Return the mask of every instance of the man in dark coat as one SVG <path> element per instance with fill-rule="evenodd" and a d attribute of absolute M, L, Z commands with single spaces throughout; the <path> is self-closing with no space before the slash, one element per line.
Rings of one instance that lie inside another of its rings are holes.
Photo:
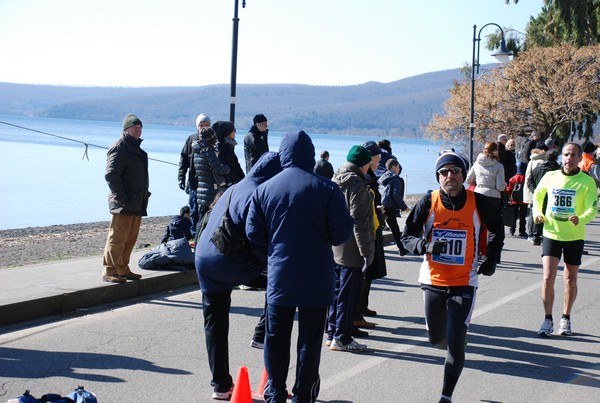
<path fill-rule="evenodd" d="M 540 142 L 541 136 L 539 132 L 533 131 L 528 139 L 525 143 L 520 151 L 520 161 L 527 164 L 531 158 L 531 151 L 536 147 L 538 142 Z"/>
<path fill-rule="evenodd" d="M 138 236 L 142 217 L 147 215 L 147 207 L 150 194 L 149 190 L 148 157 L 146 152 L 141 147 L 142 122 L 138 117 L 129 113 L 123 120 L 123 132 L 121 136 L 108 150 L 105 178 L 110 189 L 109 200 L 109 208 L 112 215 L 103 258 L 103 282 L 124 283 L 128 280 L 137 280 L 143 276 L 132 272 L 129 266 L 130 256 Z"/>
<path fill-rule="evenodd" d="M 314 169 L 314 173 L 318 174 L 328 179 L 332 178 L 334 174 L 334 169 L 329 160 L 330 155 L 328 151 L 323 150 L 320 155 L 320 160 L 315 163 Z"/>
<path fill-rule="evenodd" d="M 292 391 L 294 402 L 314 402 L 318 396 L 320 381 L 319 373 L 320 357 L 327 310 L 334 300 L 335 279 L 332 246 L 341 244 L 351 237 L 353 224 L 341 191 L 336 184 L 312 172 L 315 162 L 314 144 L 304 131 L 284 134 L 280 144 L 279 153 L 283 171 L 258 187 L 252 198 L 246 222 L 246 231 L 253 253 L 268 263 L 266 335 L 264 349 L 265 366 L 269 377 L 263 393 L 267 402 L 284 403 L 287 399 L 286 382 L 289 368 L 291 335 L 296 311 L 298 309 L 298 332 L 296 377 Z"/>
<path fill-rule="evenodd" d="M 268 138 L 268 121 L 264 114 L 256 114 L 253 119 L 253 125 L 244 138 L 244 151 L 246 166 L 246 172 L 249 172 L 252 167 L 260 157 L 264 153 L 269 151 Z"/>
<path fill-rule="evenodd" d="M 516 160 L 516 156 L 514 152 L 514 149 L 512 150 L 507 149 L 509 139 L 506 134 L 500 134 L 497 139 L 498 147 L 498 158 L 500 162 L 504 167 L 505 179 L 506 184 L 516 173 L 517 169 Z M 512 141 L 511 144 L 515 144 Z"/>

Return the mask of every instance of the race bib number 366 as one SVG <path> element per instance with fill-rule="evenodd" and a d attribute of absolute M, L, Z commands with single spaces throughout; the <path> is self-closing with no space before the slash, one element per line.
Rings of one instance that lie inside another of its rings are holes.
<path fill-rule="evenodd" d="M 576 190 L 572 189 L 552 189 L 552 191 L 548 201 L 549 203 L 551 217 L 559 221 L 568 221 L 569 217 L 575 214 L 576 198 Z"/>
<path fill-rule="evenodd" d="M 432 234 L 432 241 L 440 240 L 447 241 L 440 255 L 431 255 L 431 261 L 452 265 L 464 265 L 466 252 L 467 230 L 436 229 L 433 229 Z"/>

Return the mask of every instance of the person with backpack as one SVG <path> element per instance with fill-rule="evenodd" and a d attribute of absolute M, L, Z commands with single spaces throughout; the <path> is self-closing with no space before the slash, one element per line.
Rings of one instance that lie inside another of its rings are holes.
<path fill-rule="evenodd" d="M 509 179 L 508 185 L 506 189 L 506 193 L 508 200 L 514 211 L 513 215 L 512 224 L 510 227 L 510 235 L 514 237 L 516 230 L 516 226 L 517 218 L 519 221 L 519 237 L 527 239 L 528 235 L 526 232 L 526 218 L 528 214 L 528 203 L 524 201 L 524 193 L 526 164 L 521 162 L 517 168 L 517 173 Z"/>

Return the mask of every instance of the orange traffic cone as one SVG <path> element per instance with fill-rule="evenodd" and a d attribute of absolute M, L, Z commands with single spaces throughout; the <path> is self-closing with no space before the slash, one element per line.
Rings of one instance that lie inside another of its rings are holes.
<path fill-rule="evenodd" d="M 268 374 L 265 367 L 264 366 L 262 373 L 260 381 L 258 388 L 254 393 L 254 395 L 258 398 L 263 398 L 264 396 L 264 391 L 268 378 Z"/>
<path fill-rule="evenodd" d="M 241 366 L 239 369 L 236 382 L 234 388 L 231 398 L 230 403 L 251 403 L 253 402 L 248 372 L 248 368 L 245 366 Z"/>

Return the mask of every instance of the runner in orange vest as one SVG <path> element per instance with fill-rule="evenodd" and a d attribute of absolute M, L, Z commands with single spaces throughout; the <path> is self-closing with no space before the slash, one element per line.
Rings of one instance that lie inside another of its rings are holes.
<path fill-rule="evenodd" d="M 464 365 L 466 337 L 467 330 L 473 310 L 479 274 L 490 276 L 495 272 L 497 262 L 499 262 L 504 239 L 504 229 L 501 217 L 486 196 L 465 189 L 463 185 L 466 177 L 467 165 L 464 159 L 454 152 L 447 152 L 440 155 L 436 163 L 436 176 L 441 188 L 426 194 L 416 205 L 407 218 L 402 238 L 403 245 L 410 253 L 424 255 L 419 277 L 424 296 L 425 319 L 430 343 L 435 346 L 447 350 L 442 391 L 440 402 L 451 402 L 452 395 Z M 480 239 L 479 234 L 484 224 L 489 234 L 484 260 L 478 265 L 477 253 Z"/>

